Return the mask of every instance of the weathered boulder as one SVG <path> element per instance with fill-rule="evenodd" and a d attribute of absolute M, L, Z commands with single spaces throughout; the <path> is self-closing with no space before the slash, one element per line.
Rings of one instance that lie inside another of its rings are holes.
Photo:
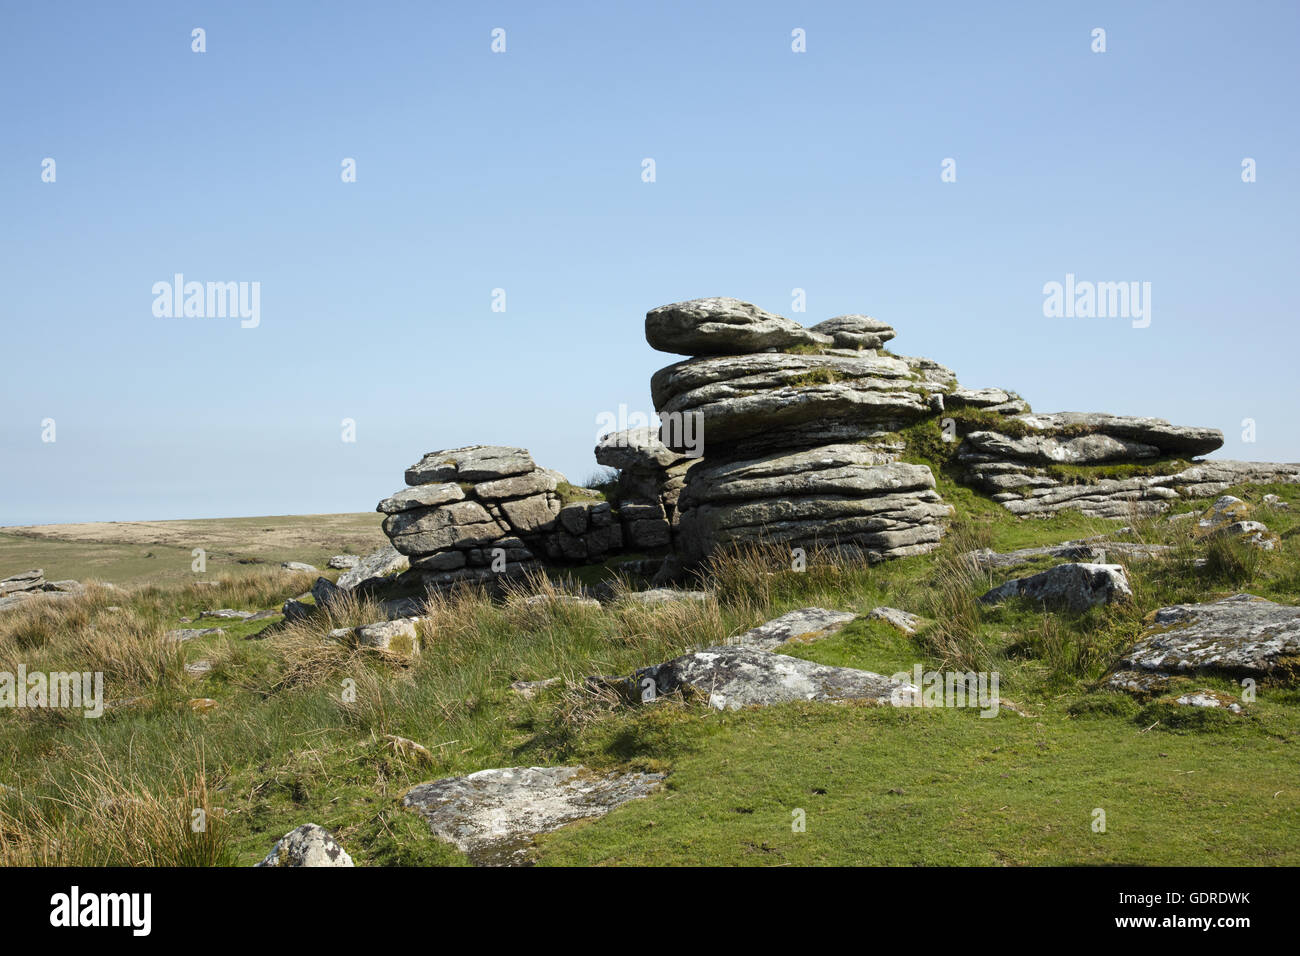
<path fill-rule="evenodd" d="M 415 786 L 402 799 L 402 805 L 419 812 L 435 836 L 456 846 L 478 865 L 524 865 L 533 836 L 557 829 L 576 820 L 602 816 L 622 804 L 650 795 L 662 782 L 663 774 L 634 772 L 599 775 L 580 767 L 520 767 L 484 770 L 462 777 L 448 778 Z"/>
<path fill-rule="evenodd" d="M 1078 612 L 1098 605 L 1126 601 L 1132 599 L 1132 592 L 1122 566 L 1084 563 L 1066 563 L 1027 577 L 1010 580 L 980 597 L 982 603 L 995 603 L 1019 597 L 1038 602 L 1051 609 L 1062 609 Z"/>
<path fill-rule="evenodd" d="M 306 563 L 294 561 L 287 561 L 280 564 L 281 569 L 293 572 L 308 573 L 315 573 L 318 569 L 314 566 Z"/>
<path fill-rule="evenodd" d="M 749 303 L 726 297 L 696 299 L 662 306 L 648 311 L 645 322 L 646 341 L 654 348 L 660 351 L 693 356 L 742 354 L 803 345 L 833 345 L 832 338 L 808 330 L 795 321 L 765 311 Z"/>
<path fill-rule="evenodd" d="M 0 597 L 7 596 L 18 592 L 40 590 L 45 583 L 44 573 L 43 569 L 32 569 L 8 577 L 0 581 Z"/>
<path fill-rule="evenodd" d="M 888 461 L 889 456 L 867 446 L 836 445 L 788 453 L 773 453 L 757 459 L 706 461 L 692 469 L 680 505 L 677 548 L 684 561 L 701 562 L 720 547 L 768 543 L 808 549 L 852 546 L 869 561 L 927 552 L 937 546 L 951 509 L 934 490 L 934 477 L 927 466 Z"/>
<path fill-rule="evenodd" d="M 867 616 L 871 619 L 884 621 L 908 636 L 915 634 L 920 627 L 923 619 L 916 614 L 885 606 L 880 606 L 873 609 Z"/>
<path fill-rule="evenodd" d="M 338 587 L 346 591 L 352 591 L 406 570 L 411 566 L 411 560 L 392 545 L 385 545 L 381 549 L 366 555 L 350 570 L 338 576 Z"/>
<path fill-rule="evenodd" d="M 346 595 L 345 591 L 328 579 L 323 577 L 318 577 L 312 586 L 311 593 L 317 607 L 323 610 L 327 610 L 333 605 L 343 600 Z"/>
<path fill-rule="evenodd" d="M 571 564 L 598 560 L 623 548 L 623 531 L 600 492 L 570 486 L 560 472 L 537 467 L 526 449 L 502 446 L 472 446 L 427 454 L 405 474 L 412 487 L 395 493 L 380 502 L 376 509 L 386 515 L 382 525 L 394 552 L 410 563 L 411 574 L 425 587 L 449 588 L 459 584 L 484 584 L 494 589 L 539 567 L 540 558 Z"/>
<path fill-rule="evenodd" d="M 858 356 L 765 353 L 692 359 L 662 369 L 652 376 L 652 399 L 661 417 L 693 418 L 705 437 L 707 458 L 719 447 L 747 440 L 755 447 L 789 448 L 865 438 L 896 428 L 936 410 L 932 397 L 918 387 L 907 364 L 899 359 L 868 354 Z M 691 429 L 679 428 L 677 434 L 665 433 L 671 447 L 682 447 Z"/>
<path fill-rule="evenodd" d="M 717 709 L 737 709 L 752 705 L 763 706 L 794 701 L 837 700 L 865 700 L 879 704 L 896 703 L 901 699 L 910 700 L 916 689 L 913 685 L 867 671 L 823 665 L 750 647 L 716 646 L 697 651 L 636 672 L 630 681 L 643 702 L 688 687 L 708 695 L 708 704 Z"/>
<path fill-rule="evenodd" d="M 1059 412 L 1048 414 L 1028 414 L 1015 416 L 1013 420 L 1027 427 L 1052 434 L 1076 432 L 1114 436 L 1153 446 L 1166 454 L 1197 456 L 1207 454 L 1221 447 L 1223 443 L 1223 433 L 1217 429 L 1171 425 L 1167 420 L 1151 417 L 1121 416 L 1101 413 Z"/>
<path fill-rule="evenodd" d="M 886 323 L 868 316 L 852 314 L 834 317 L 811 327 L 809 331 L 830 337 L 836 347 L 854 349 L 878 349 L 895 336 L 895 330 Z"/>
<path fill-rule="evenodd" d="M 353 860 L 328 831 L 315 824 L 307 823 L 289 832 L 277 842 L 265 858 L 255 866 L 261 867 L 354 867 Z"/>
<path fill-rule="evenodd" d="M 420 654 L 420 644 L 417 618 L 400 618 L 392 620 L 379 622 L 357 627 L 353 632 L 357 644 L 366 647 L 374 648 L 405 657 L 414 657 Z"/>
<path fill-rule="evenodd" d="M 974 567 L 984 570 L 1010 568 L 1043 557 L 1059 558 L 1065 561 L 1098 564 L 1106 564 L 1108 556 L 1122 558 L 1130 561 L 1151 559 L 1170 552 L 1171 546 L 1107 540 L 1103 537 L 1069 541 L 1056 545 L 1023 548 L 1008 552 L 997 552 L 990 549 L 980 549 L 966 553 L 962 556 Z"/>
<path fill-rule="evenodd" d="M 360 556 L 349 554 L 343 554 L 330 557 L 327 563 L 327 567 L 338 570 L 350 570 L 358 566 L 361 560 Z"/>
<path fill-rule="evenodd" d="M 1200 498 L 1218 494 L 1232 485 L 1259 483 L 1300 483 L 1300 464 L 1255 463 L 1224 460 L 1198 462 L 1183 468 L 1173 467 L 1169 474 L 1144 475 L 1131 478 L 1100 478 L 1075 482 L 1046 474 L 1041 468 L 1027 463 L 958 452 L 967 465 L 965 480 L 975 487 L 988 492 L 1008 510 L 1019 516 L 1044 515 L 1066 510 L 1075 510 L 1092 517 L 1127 518 L 1134 513 L 1146 515 L 1161 513 L 1181 498 Z"/>
<path fill-rule="evenodd" d="M 1119 670 L 1165 675 L 1188 675 L 1196 673 L 1218 673 L 1234 677 L 1266 678 L 1293 681 L 1300 675 L 1300 607 L 1278 604 L 1244 593 L 1215 602 L 1164 607 L 1149 616 L 1149 629 L 1117 664 Z"/>
<path fill-rule="evenodd" d="M 619 599 L 625 602 L 652 606 L 664 604 L 688 602 L 705 603 L 713 596 L 710 592 L 705 591 L 668 588 L 653 588 L 645 591 L 631 591 L 623 593 Z"/>
<path fill-rule="evenodd" d="M 728 640 L 726 645 L 748 647 L 760 650 L 772 650 L 790 642 L 801 643 L 811 642 L 836 633 L 856 618 L 855 613 L 810 607 L 789 612 Z"/>
<path fill-rule="evenodd" d="M 1159 457 L 1162 451 L 1156 446 L 1103 434 L 1084 435 L 1071 438 L 1058 438 L 1048 435 L 1013 438 L 991 431 L 979 431 L 966 436 L 964 454 L 968 457 L 975 455 L 1008 458 L 1023 462 L 1047 464 L 1059 463 L 1080 464 L 1094 464 L 1106 462 L 1139 460 Z"/>
<path fill-rule="evenodd" d="M 421 460 L 406 471 L 406 483 L 411 486 L 463 482 L 474 483 L 490 481 L 531 472 L 537 467 L 526 449 L 506 446 L 476 445 L 427 453 Z"/>

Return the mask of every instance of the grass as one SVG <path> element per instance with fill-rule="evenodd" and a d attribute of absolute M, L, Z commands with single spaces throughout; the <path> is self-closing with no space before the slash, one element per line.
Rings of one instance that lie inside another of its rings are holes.
<path fill-rule="evenodd" d="M 327 639 L 328 630 L 376 619 L 378 608 L 353 600 L 305 623 L 211 621 L 227 633 L 174 644 L 162 634 L 211 607 L 264 610 L 304 591 L 312 579 L 260 565 L 206 587 L 192 582 L 89 592 L 60 605 L 23 607 L 0 618 L 0 669 L 103 669 L 111 709 L 98 721 L 55 710 L 0 710 L 0 863 L 247 865 L 260 859 L 280 836 L 306 821 L 326 826 L 360 864 L 465 865 L 464 856 L 436 840 L 398 800 L 413 784 L 490 767 L 567 764 L 666 771 L 669 781 L 661 793 L 539 839 L 538 863 L 773 864 L 1251 864 L 1300 862 L 1300 793 L 1294 784 L 1294 749 L 1300 736 L 1300 693 L 1288 686 L 1263 686 L 1243 717 L 1136 700 L 1099 689 L 1099 680 L 1156 607 L 1246 591 L 1290 603 L 1300 587 L 1300 490 L 1292 486 L 1238 489 L 1280 538 L 1276 551 L 1214 558 L 1217 541 L 1196 538 L 1191 523 L 1135 518 L 1129 540 L 1170 545 L 1166 557 L 1129 566 L 1134 603 L 1080 614 L 1049 614 L 1017 602 L 986 608 L 975 599 L 997 579 L 961 560 L 973 547 L 1012 549 L 1116 531 L 1116 524 L 1069 514 L 1023 521 L 954 481 L 937 460 L 938 489 L 963 515 L 937 553 L 867 567 L 814 552 L 804 573 L 790 571 L 788 551 L 758 548 L 719 557 L 705 575 L 713 600 L 651 607 L 616 601 L 600 608 L 519 600 L 527 593 L 565 593 L 567 586 L 536 579 L 499 602 L 472 588 L 430 599 L 421 631 L 424 655 L 412 662 Z M 801 658 L 890 674 L 922 667 L 996 670 L 1001 693 L 1033 717 L 1003 711 L 993 720 L 960 710 L 901 710 L 845 704 L 798 704 L 723 714 L 673 696 L 639 709 L 579 687 L 586 674 L 620 674 L 726 638 L 793 608 L 815 605 L 865 612 L 882 603 L 918 613 L 927 621 L 915 638 L 863 617 L 833 636 L 784 651 Z M 567 678 L 528 701 L 509 691 L 511 681 Z M 1259 503 L 1272 490 L 1291 503 L 1291 510 L 1263 510 Z M 1208 679 L 1185 684 L 1240 695 L 1233 683 Z M 1107 833 L 1089 827 L 1096 807 L 1107 811 Z M 429 756 L 393 745 L 393 735 L 416 741 Z M 806 833 L 790 829 L 795 809 L 806 812 Z M 196 678 L 184 668 L 200 658 L 212 668 Z M 212 709 L 191 709 L 198 697 L 217 701 Z M 196 809 L 208 828 L 192 829 Z"/>
<path fill-rule="evenodd" d="M 388 543 L 380 528 L 382 515 L 371 513 L 142 522 L 116 522 L 0 528 L 0 578 L 28 568 L 44 568 L 48 580 L 72 579 L 106 581 L 121 585 L 181 585 L 195 579 L 193 549 L 204 548 L 208 574 L 213 577 L 259 576 L 264 565 L 277 566 L 281 561 L 296 560 L 323 568 L 330 556 L 341 553 L 367 554 Z"/>

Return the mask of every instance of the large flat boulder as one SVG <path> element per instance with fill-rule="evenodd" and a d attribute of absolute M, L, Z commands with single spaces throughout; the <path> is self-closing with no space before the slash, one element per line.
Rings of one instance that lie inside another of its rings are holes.
<path fill-rule="evenodd" d="M 467 776 L 443 779 L 414 787 L 402 798 L 402 805 L 419 812 L 435 836 L 454 845 L 479 865 L 515 865 L 526 863 L 533 836 L 557 829 L 575 820 L 602 816 L 621 804 L 650 795 L 661 783 L 664 775 L 634 772 L 599 775 L 579 767 L 519 767 L 483 770 Z"/>
<path fill-rule="evenodd" d="M 709 705 L 719 710 L 771 705 L 795 701 L 860 700 L 886 704 L 912 699 L 916 687 L 869 671 L 827 666 L 750 647 L 716 646 L 685 655 L 637 672 L 632 679 L 635 691 L 644 701 L 688 687 L 707 695 Z"/>
<path fill-rule="evenodd" d="M 833 345 L 833 339 L 808 330 L 795 321 L 765 311 L 752 304 L 728 297 L 713 297 L 668 304 L 651 310 L 646 314 L 645 333 L 647 342 L 659 351 L 692 356 L 743 354 L 803 345 Z"/>
<path fill-rule="evenodd" d="M 1148 632 L 1125 654 L 1118 666 L 1121 670 L 1171 675 L 1188 675 L 1199 672 L 1217 672 L 1232 676 L 1294 680 L 1300 673 L 1300 607 L 1279 604 L 1243 593 L 1216 602 L 1164 607 L 1150 615 Z"/>
<path fill-rule="evenodd" d="M 865 354 L 861 356 L 764 353 L 751 355 L 693 359 L 660 369 L 652 378 L 652 399 L 660 416 L 694 417 L 703 431 L 707 457 L 714 454 L 715 447 L 761 436 L 770 446 L 788 448 L 864 438 L 905 424 L 937 409 L 934 400 L 916 385 L 907 363 L 893 358 Z M 671 448 L 686 444 L 680 435 L 664 435 Z"/>
<path fill-rule="evenodd" d="M 532 472 L 536 465 L 527 449 L 507 446 L 476 445 L 428 453 L 406 471 L 406 483 L 412 486 L 432 483 L 463 482 L 474 483 L 499 479 Z"/>
<path fill-rule="evenodd" d="M 1032 413 L 1014 416 L 1012 420 L 1033 429 L 1053 434 L 1072 433 L 1100 433 L 1156 447 L 1163 453 L 1190 456 L 1205 455 L 1223 446 L 1224 437 L 1219 429 L 1173 425 L 1163 419 L 1150 417 L 1122 416 L 1101 413 L 1059 412 L 1047 414 Z"/>
<path fill-rule="evenodd" d="M 665 446 L 660 439 L 658 428 L 644 427 L 612 432 L 601 437 L 595 447 L 595 457 L 598 464 L 621 470 L 651 472 L 665 470 L 683 461 L 685 456 Z"/>

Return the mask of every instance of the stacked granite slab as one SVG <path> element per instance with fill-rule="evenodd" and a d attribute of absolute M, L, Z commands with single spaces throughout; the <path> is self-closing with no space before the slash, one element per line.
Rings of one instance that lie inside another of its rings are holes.
<path fill-rule="evenodd" d="M 405 472 L 407 487 L 382 500 L 376 509 L 387 516 L 382 524 L 395 549 L 409 558 L 411 570 L 428 586 L 442 587 L 465 581 L 485 583 L 522 574 L 543 559 L 561 563 L 597 560 L 622 548 L 622 533 L 608 503 L 584 489 L 570 489 L 576 500 L 563 501 L 557 491 L 566 482 L 560 473 L 537 466 L 526 448 L 478 445 L 429 453 Z"/>
<path fill-rule="evenodd" d="M 1225 461 L 1195 461 L 1223 445 L 1223 434 L 1215 429 L 1172 425 L 1164 419 L 1069 412 L 1052 414 L 1010 414 L 1007 429 L 975 431 L 966 435 L 957 453 L 968 483 L 989 493 L 1015 515 L 1041 515 L 1068 509 L 1097 517 L 1117 518 L 1165 511 L 1172 500 L 1211 496 L 1240 483 L 1300 482 L 1300 465 Z M 1126 464 L 1145 465 L 1140 474 L 1107 476 L 1104 466 L 1090 476 L 1087 470 L 1074 474 L 1052 469 L 1056 465 L 1101 466 Z"/>
<path fill-rule="evenodd" d="M 928 466 L 899 462 L 903 447 L 892 434 L 910 422 L 943 410 L 943 390 L 928 387 L 907 361 L 877 352 L 894 330 L 867 316 L 839 316 L 811 329 L 733 298 L 709 298 L 667 305 L 650 311 L 646 318 L 646 339 L 655 349 L 693 356 L 656 372 L 651 381 L 653 403 L 663 422 L 659 438 L 672 450 L 685 451 L 684 434 L 702 438 L 702 460 L 689 470 L 679 503 L 675 549 L 688 564 L 701 561 L 721 547 L 763 542 L 802 548 L 833 547 L 853 549 L 870 561 L 930 551 L 938 544 L 950 507 L 939 498 Z"/>
<path fill-rule="evenodd" d="M 652 550 L 669 547 L 678 518 L 678 500 L 685 485 L 687 471 L 700 460 L 670 449 L 661 442 L 656 428 L 644 427 L 615 432 L 602 437 L 594 449 L 597 463 L 618 470 L 618 510 L 625 546 L 631 550 Z"/>

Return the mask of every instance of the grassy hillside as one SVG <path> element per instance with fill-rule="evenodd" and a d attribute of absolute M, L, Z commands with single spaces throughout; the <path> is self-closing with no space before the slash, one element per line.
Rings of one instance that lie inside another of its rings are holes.
<path fill-rule="evenodd" d="M 0 528 L 0 578 L 30 568 L 44 568 L 48 580 L 99 580 L 121 585 L 174 583 L 180 585 L 194 578 L 191 568 L 193 548 L 205 549 L 209 574 L 244 575 L 254 565 L 292 560 L 323 566 L 330 556 L 341 553 L 367 553 L 387 543 L 380 528 L 382 515 L 371 512 L 358 514 L 280 516 L 145 522 L 109 522 Z"/>
<path fill-rule="evenodd" d="M 291 626 L 192 620 L 205 608 L 265 609 L 302 592 L 312 579 L 252 564 L 214 588 L 187 582 L 92 593 L 56 608 L 23 608 L 0 618 L 0 669 L 103 669 L 112 709 L 99 721 L 49 709 L 0 712 L 0 862 L 250 864 L 287 831 L 309 820 L 331 829 L 359 864 L 465 864 L 464 856 L 436 840 L 397 800 L 415 783 L 492 767 L 570 763 L 668 772 L 665 789 L 610 814 L 539 838 L 535 859 L 541 864 L 1300 864 L 1300 793 L 1295 778 L 1300 691 L 1266 685 L 1243 716 L 1134 700 L 1098 687 L 1099 680 L 1156 606 L 1243 591 L 1294 604 L 1300 581 L 1300 489 L 1290 486 L 1235 489 L 1250 502 L 1274 491 L 1292 504 L 1265 517 L 1281 541 L 1271 554 L 1212 548 L 1193 540 L 1186 523 L 1135 519 L 1127 539 L 1175 545 L 1166 557 L 1129 566 L 1133 605 L 1048 615 L 1029 606 L 981 607 L 975 597 L 1014 573 L 973 573 L 957 556 L 979 545 L 1004 550 L 1117 531 L 1116 524 L 1072 515 L 1023 521 L 940 475 L 940 490 L 962 514 L 938 553 L 869 567 L 814 556 L 804 573 L 791 571 L 782 552 L 737 554 L 715 562 L 706 583 L 717 596 L 706 604 L 577 606 L 496 602 L 473 590 L 431 600 L 422 630 L 424 654 L 413 664 L 325 640 L 330 628 L 378 619 L 377 608 L 352 602 L 323 619 Z M 526 701 L 508 688 L 516 680 L 623 673 L 729 637 L 791 609 L 812 605 L 864 612 L 882 603 L 921 614 L 928 623 L 911 639 L 881 621 L 859 619 L 836 635 L 786 651 L 812 660 L 889 674 L 923 667 L 997 670 L 1006 705 L 994 719 L 972 710 L 911 709 L 817 702 L 718 714 L 694 698 L 667 697 L 642 708 L 579 686 L 555 686 Z M 165 629 L 221 624 L 226 634 L 167 645 Z M 1198 680 L 1187 685 L 1240 694 L 1228 681 Z M 191 832 L 195 808 L 207 810 L 207 832 Z M 428 757 L 406 751 L 392 735 L 422 743 Z M 806 813 L 806 833 L 791 832 L 795 810 Z M 1106 811 L 1106 832 L 1090 827 L 1097 808 Z M 200 659 L 212 668 L 195 677 L 184 668 Z M 356 685 L 356 700 L 343 700 L 345 681 Z"/>

